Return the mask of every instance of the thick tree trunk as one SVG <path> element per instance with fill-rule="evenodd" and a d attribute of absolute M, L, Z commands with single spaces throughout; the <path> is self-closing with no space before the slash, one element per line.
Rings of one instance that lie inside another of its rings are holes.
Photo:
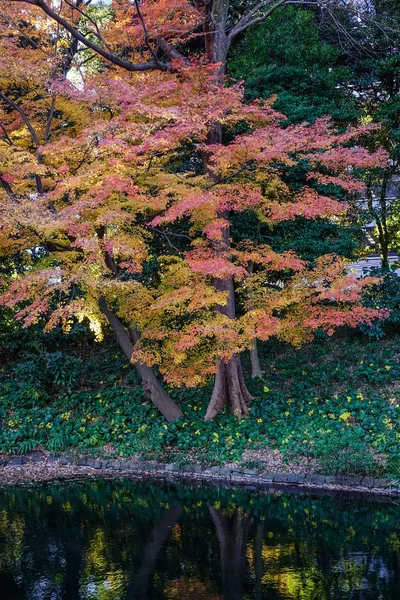
<path fill-rule="evenodd" d="M 239 355 L 235 355 L 227 362 L 219 362 L 212 394 L 205 417 L 206 422 L 216 417 L 226 404 L 229 406 L 229 410 L 239 419 L 247 416 L 249 411 L 248 402 L 252 397 L 248 391 L 244 381 L 241 363 Z"/>
<path fill-rule="evenodd" d="M 253 378 L 260 378 L 262 377 L 262 373 L 259 358 L 257 345 L 257 341 L 255 338 L 252 343 L 252 346 L 250 350 L 251 372 L 252 379 Z"/>
<path fill-rule="evenodd" d="M 178 419 L 183 416 L 181 410 L 165 391 L 160 384 L 153 370 L 143 363 L 137 362 L 133 363 L 142 380 L 144 390 L 146 395 L 161 412 L 168 422 Z M 133 352 L 135 343 L 139 340 L 140 333 L 133 329 L 128 333 L 123 325 L 116 315 L 109 309 L 104 298 L 100 298 L 99 303 L 100 309 L 107 319 L 112 329 L 123 352 L 130 362 Z"/>
<path fill-rule="evenodd" d="M 208 507 L 218 535 L 220 545 L 221 561 L 223 580 L 223 596 L 224 600 L 243 600 L 244 590 L 244 582 L 246 562 L 246 549 L 248 533 L 252 522 L 252 514 L 238 508 L 232 515 L 225 514 L 221 511 L 213 507 Z"/>
<path fill-rule="evenodd" d="M 213 392 L 206 413 L 205 420 L 213 419 L 226 405 L 233 414 L 239 419 L 248 415 L 248 403 L 252 397 L 245 384 L 243 374 L 241 362 L 239 355 L 235 355 L 227 362 L 220 361 L 218 364 Z M 232 278 L 226 279 L 215 279 L 213 283 L 216 289 L 227 293 L 227 304 L 219 306 L 218 310 L 231 319 L 236 319 L 235 298 L 234 283 Z M 221 254 L 230 252 L 230 237 L 229 228 L 223 229 L 222 241 L 219 247 Z M 222 218 L 228 219 L 228 213 L 221 213 Z"/>

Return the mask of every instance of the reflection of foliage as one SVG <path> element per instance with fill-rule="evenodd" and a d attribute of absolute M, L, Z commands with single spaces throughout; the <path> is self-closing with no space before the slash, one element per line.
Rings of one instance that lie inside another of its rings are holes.
<path fill-rule="evenodd" d="M 165 596 L 166 600 L 182 600 L 182 598 L 190 598 L 192 600 L 222 600 L 222 597 L 211 592 L 207 583 L 201 581 L 188 578 L 182 578 L 168 582 L 165 591 Z"/>
<path fill-rule="evenodd" d="M 147 598 L 216 600 L 225 596 L 221 581 L 221 536 L 230 531 L 245 539 L 247 525 L 252 521 L 247 540 L 239 557 L 247 565 L 241 576 L 244 598 L 255 598 L 257 585 L 261 590 L 260 598 L 325 600 L 354 598 L 364 590 L 368 598 L 380 597 L 389 599 L 396 585 L 396 575 L 392 566 L 398 558 L 400 543 L 399 506 L 392 504 L 377 504 L 338 497 L 293 496 L 277 493 L 254 496 L 242 490 L 203 487 L 195 490 L 187 487 L 137 483 L 126 480 L 98 481 L 82 484 L 66 483 L 0 490 L 0 570 L 11 590 L 16 581 L 22 594 L 30 599 L 39 582 L 51 591 L 55 600 L 68 597 L 68 591 L 74 590 L 76 598 L 103 600 L 131 597 L 128 591 L 140 569 L 147 571 L 142 559 L 151 546 L 169 507 L 182 506 L 178 522 L 157 556 L 147 582 Z M 218 515 L 218 523 L 228 524 L 217 534 L 212 514 Z"/>

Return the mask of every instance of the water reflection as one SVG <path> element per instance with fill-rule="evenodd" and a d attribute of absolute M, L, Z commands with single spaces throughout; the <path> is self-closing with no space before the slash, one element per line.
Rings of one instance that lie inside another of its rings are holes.
<path fill-rule="evenodd" d="M 264 600 L 387 600 L 400 598 L 399 552 L 400 548 L 400 507 L 390 502 L 375 503 L 332 497 L 317 497 L 274 493 L 255 496 L 240 490 L 205 488 L 194 489 L 171 485 L 143 484 L 125 480 L 54 484 L 0 490 L 0 597 L 10 600 Z"/>

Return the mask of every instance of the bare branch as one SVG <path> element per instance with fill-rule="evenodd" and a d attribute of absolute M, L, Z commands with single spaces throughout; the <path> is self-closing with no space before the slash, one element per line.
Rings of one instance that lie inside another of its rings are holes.
<path fill-rule="evenodd" d="M 156 52 L 152 47 L 150 43 L 148 32 L 143 16 L 141 12 L 140 7 L 138 0 L 134 0 L 139 19 L 141 23 L 143 30 L 144 36 L 144 40 L 147 47 L 150 52 L 151 53 L 156 64 L 159 64 L 159 60 L 158 60 Z"/>

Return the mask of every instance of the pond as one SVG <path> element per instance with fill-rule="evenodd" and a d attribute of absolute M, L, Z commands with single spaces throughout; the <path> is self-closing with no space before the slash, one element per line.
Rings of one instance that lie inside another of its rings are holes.
<path fill-rule="evenodd" d="M 197 487 L 122 479 L 54 483 L 0 489 L 0 596 L 6 600 L 92 600 L 268 600 L 337 600 L 380 600 L 400 598 L 400 506 L 388 500 L 374 502 L 365 497 L 320 496 L 269 490 L 257 493 L 240 489 L 205 486 Z"/>

